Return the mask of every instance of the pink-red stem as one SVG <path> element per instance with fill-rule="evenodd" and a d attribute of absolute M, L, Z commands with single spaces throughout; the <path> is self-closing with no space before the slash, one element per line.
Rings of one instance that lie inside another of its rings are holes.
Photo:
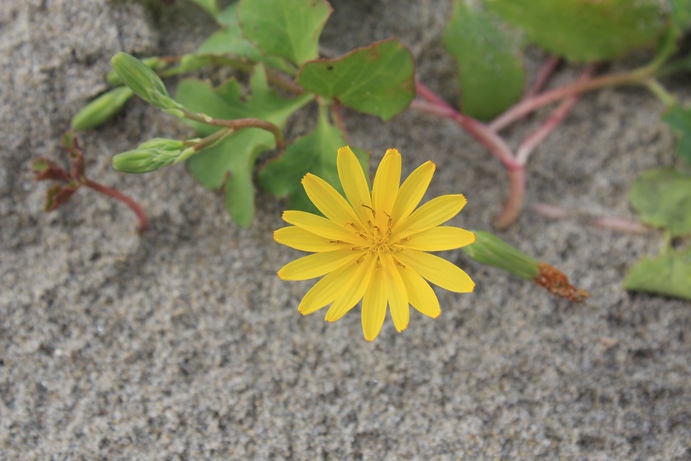
<path fill-rule="evenodd" d="M 494 226 L 498 229 L 506 229 L 512 225 L 518 218 L 524 206 L 526 191 L 526 173 L 525 166 L 521 165 L 508 170 L 509 180 L 509 188 L 507 200 L 504 207 L 501 212 L 494 221 Z"/>
<path fill-rule="evenodd" d="M 579 92 L 564 99 L 561 103 L 540 126 L 540 127 L 526 137 L 520 145 L 516 154 L 516 158 L 519 164 L 526 165 L 529 156 L 535 148 L 551 134 L 563 121 L 580 97 Z M 580 75 L 579 82 L 584 82 L 589 80 L 592 76 L 595 70 L 595 66 L 590 66 Z"/>
<path fill-rule="evenodd" d="M 548 59 L 542 66 L 538 72 L 536 79 L 533 85 L 526 93 L 523 99 L 528 99 L 540 93 L 547 83 L 559 64 L 561 60 L 559 57 L 553 56 Z"/>
<path fill-rule="evenodd" d="M 141 233 L 145 231 L 148 227 L 148 223 L 146 215 L 142 208 L 131 198 L 114 189 L 102 185 L 93 181 L 86 179 L 83 184 L 103 194 L 120 201 L 129 206 L 136 215 L 139 221 L 139 226 L 138 231 Z"/>
<path fill-rule="evenodd" d="M 648 75 L 638 72 L 622 72 L 603 76 L 596 78 L 578 82 L 553 90 L 535 96 L 522 101 L 508 110 L 502 115 L 489 124 L 489 128 L 494 131 L 499 131 L 529 113 L 539 108 L 570 96 L 573 95 L 609 86 L 622 85 L 640 85 L 645 83 Z"/>
<path fill-rule="evenodd" d="M 645 234 L 650 233 L 652 229 L 637 221 L 616 217 L 597 217 L 587 214 L 573 211 L 569 211 L 560 207 L 543 203 L 537 203 L 532 207 L 535 212 L 550 219 L 564 219 L 572 217 L 579 218 L 586 218 L 585 221 L 597 227 L 624 233 Z"/>

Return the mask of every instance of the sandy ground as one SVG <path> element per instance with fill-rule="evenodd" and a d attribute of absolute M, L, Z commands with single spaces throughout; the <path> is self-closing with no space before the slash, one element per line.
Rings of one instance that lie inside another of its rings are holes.
<path fill-rule="evenodd" d="M 250 229 L 240 229 L 226 216 L 220 195 L 198 186 L 181 165 L 144 176 L 120 174 L 110 168 L 110 157 L 154 136 L 187 136 L 187 128 L 136 99 L 113 122 L 84 136 L 90 177 L 133 195 L 149 213 L 151 230 L 139 237 L 131 210 L 97 194 L 80 191 L 68 206 L 48 215 L 42 212 L 46 183 L 33 184 L 29 160 L 41 156 L 62 158 L 57 141 L 78 108 L 105 88 L 102 78 L 114 53 L 169 54 L 193 50 L 214 26 L 197 8 L 181 0 L 152 16 L 134 2 L 94 0 L 5 0 L 0 5 L 0 425 L 0 460 L 191 459 L 494 459 L 691 460 L 691 308 L 689 302 L 624 292 L 620 284 L 628 268 L 640 257 L 657 253 L 658 237 L 614 233 L 571 220 L 551 221 L 528 211 L 503 237 L 527 252 L 558 267 L 593 296 L 583 305 L 573 305 L 500 271 L 478 265 L 457 250 L 446 256 L 469 272 L 478 285 L 475 294 L 458 295 L 438 290 L 444 314 L 435 321 L 413 311 L 409 330 L 397 335 L 389 319 L 374 344 L 363 341 L 358 308 L 336 324 L 326 324 L 321 313 L 303 318 L 295 308 L 311 283 L 281 282 L 275 271 L 299 254 L 272 241 L 284 204 L 258 191 L 256 222 Z M 582 99 L 561 129 L 536 151 L 529 167 L 528 203 L 543 202 L 609 216 L 632 217 L 627 198 L 629 186 L 642 169 L 675 164 L 672 136 L 659 120 L 661 104 L 640 90 L 605 90 Z M 351 142 L 371 151 L 376 162 L 387 147 L 398 147 L 404 155 L 404 174 L 429 158 L 439 166 L 429 195 L 463 192 L 470 202 L 453 224 L 488 230 L 506 192 L 503 168 L 454 125 L 411 110 L 388 123 L 350 112 L 345 113 Z M 377 39 L 398 37 L 413 49 L 421 79 L 449 100 L 456 98 L 452 62 L 443 52 L 439 38 L 449 12 L 447 2 L 339 1 L 323 35 L 323 52 L 334 56 Z M 288 124 L 291 137 L 307 132 L 316 113 L 313 106 Z M 514 145 L 535 121 L 507 133 Z M 533 51 L 528 66 L 533 70 L 542 56 Z M 574 74 L 564 70 L 555 82 L 567 82 Z M 671 88 L 681 92 L 689 81 L 679 80 Z"/>

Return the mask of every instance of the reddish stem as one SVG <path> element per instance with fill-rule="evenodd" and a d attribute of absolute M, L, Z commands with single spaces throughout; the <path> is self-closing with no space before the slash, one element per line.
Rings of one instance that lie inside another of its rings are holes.
<path fill-rule="evenodd" d="M 494 226 L 498 229 L 502 230 L 508 228 L 515 222 L 522 211 L 525 199 L 526 189 L 526 171 L 524 165 L 518 165 L 509 169 L 508 173 L 510 182 L 509 187 L 508 198 L 503 209 L 494 222 Z"/>
<path fill-rule="evenodd" d="M 622 218 L 614 217 L 602 217 L 596 219 L 592 222 L 595 226 L 619 232 L 642 234 L 647 234 L 653 230 L 639 222 Z"/>
<path fill-rule="evenodd" d="M 139 225 L 138 232 L 143 233 L 148 227 L 148 223 L 146 215 L 142 208 L 131 198 L 114 189 L 102 185 L 93 181 L 86 179 L 83 184 L 99 192 L 122 202 L 129 206 L 136 215 L 139 221 Z"/>
<path fill-rule="evenodd" d="M 348 135 L 347 134 L 346 126 L 341 111 L 341 107 L 338 103 L 334 103 L 329 106 L 332 117 L 338 127 L 344 135 Z"/>
<path fill-rule="evenodd" d="M 643 84 L 648 76 L 643 72 L 622 72 L 603 76 L 585 81 L 578 82 L 553 90 L 535 96 L 518 103 L 492 122 L 488 127 L 494 131 L 499 131 L 529 113 L 541 107 L 570 96 L 597 89 L 609 86 L 622 85 L 632 85 Z"/>
<path fill-rule="evenodd" d="M 435 92 L 418 80 L 416 82 L 416 89 L 417 95 L 421 97 L 427 101 L 436 105 L 442 106 L 446 107 L 451 108 L 451 106 L 439 96 Z"/>
<path fill-rule="evenodd" d="M 616 217 L 598 217 L 585 213 L 574 211 L 570 211 L 557 206 L 543 203 L 536 203 L 532 208 L 538 214 L 551 219 L 564 219 L 572 217 L 577 218 L 585 218 L 585 222 L 598 227 L 618 232 L 640 234 L 645 234 L 649 233 L 653 230 L 637 221 Z"/>
<path fill-rule="evenodd" d="M 518 166 L 513 154 L 504 140 L 495 133 L 488 129 L 486 125 L 472 118 L 458 112 L 450 106 L 437 104 L 418 100 L 414 100 L 411 104 L 410 107 L 421 111 L 446 118 L 455 122 L 471 135 L 493 155 L 507 168 L 513 168 Z"/>
<path fill-rule="evenodd" d="M 545 86 L 561 61 L 560 57 L 552 56 L 542 66 L 538 72 L 536 79 L 533 85 L 526 93 L 524 99 L 528 99 L 538 94 Z"/>
<path fill-rule="evenodd" d="M 520 145 L 516 154 L 516 158 L 519 164 L 526 165 L 529 156 L 535 148 L 551 134 L 564 120 L 579 98 L 581 94 L 574 94 L 564 99 L 561 103 L 542 124 L 540 127 L 526 137 Z M 584 82 L 590 79 L 595 70 L 595 66 L 589 66 L 582 74 L 579 79 L 579 82 Z"/>

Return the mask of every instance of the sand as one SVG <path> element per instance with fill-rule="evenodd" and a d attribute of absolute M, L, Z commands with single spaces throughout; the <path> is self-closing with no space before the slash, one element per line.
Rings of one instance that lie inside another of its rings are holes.
<path fill-rule="evenodd" d="M 374 343 L 363 341 L 358 308 L 333 325 L 324 322 L 322 312 L 304 318 L 295 308 L 312 282 L 283 282 L 275 272 L 299 253 L 273 243 L 272 231 L 282 226 L 281 213 L 286 204 L 258 190 L 256 223 L 246 230 L 235 226 L 225 212 L 220 194 L 203 188 L 180 165 L 146 175 L 123 175 L 110 167 L 111 157 L 155 136 L 180 137 L 192 134 L 184 125 L 135 99 L 112 122 L 83 136 L 89 177 L 133 196 L 147 211 L 152 227 L 140 237 L 134 216 L 127 207 L 89 191 L 79 191 L 69 204 L 47 215 L 42 210 L 47 183 L 34 183 L 28 166 L 34 157 L 64 158 L 57 144 L 72 115 L 88 100 L 106 88 L 102 80 L 113 54 L 121 50 L 140 55 L 191 52 L 214 26 L 197 7 L 180 0 L 152 15 L 137 2 L 94 0 L 6 0 L 0 10 L 0 460 L 389 459 L 434 460 L 489 459 L 691 460 L 691 304 L 678 300 L 623 291 L 623 275 L 641 257 L 657 254 L 660 236 L 617 233 L 574 220 L 550 220 L 528 210 L 502 238 L 562 270 L 592 297 L 582 306 L 554 298 L 536 286 L 470 260 L 459 250 L 445 255 L 469 273 L 477 283 L 476 293 L 460 295 L 438 290 L 444 314 L 434 321 L 413 311 L 409 329 L 398 335 L 389 319 Z M 659 119 L 663 107 L 650 95 L 638 89 L 615 89 L 584 96 L 559 131 L 537 149 L 530 161 L 527 203 L 543 202 L 605 216 L 634 217 L 626 198 L 631 184 L 643 169 L 680 164 L 673 153 L 674 139 Z M 350 142 L 373 153 L 373 165 L 390 146 L 404 153 L 404 174 L 429 158 L 439 166 L 428 196 L 464 192 L 470 203 L 452 223 L 468 228 L 488 230 L 506 195 L 504 169 L 456 125 L 410 110 L 388 123 L 346 110 Z M 420 78 L 450 101 L 457 99 L 453 61 L 442 52 L 441 35 L 449 12 L 447 2 L 339 1 L 322 37 L 322 53 L 332 57 L 379 39 L 397 37 L 413 50 Z M 311 106 L 288 123 L 288 136 L 304 135 L 314 123 L 316 109 Z M 514 147 L 539 119 L 531 119 L 506 134 Z M 688 80 L 671 81 L 671 89 L 689 101 Z M 533 73 L 545 56 L 532 49 L 526 64 Z M 566 68 L 552 84 L 569 82 L 576 74 Z"/>

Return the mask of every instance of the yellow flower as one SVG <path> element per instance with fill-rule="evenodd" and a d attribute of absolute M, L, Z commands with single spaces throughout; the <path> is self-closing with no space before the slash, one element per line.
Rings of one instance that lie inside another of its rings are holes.
<path fill-rule="evenodd" d="M 447 195 L 436 198 L 415 209 L 428 187 L 435 169 L 434 163 L 429 161 L 420 166 L 400 186 L 401 154 L 395 149 L 388 149 L 376 172 L 371 193 L 364 173 L 354 153 L 347 146 L 338 150 L 337 169 L 346 199 L 323 179 L 308 173 L 301 182 L 309 198 L 325 217 L 299 211 L 284 211 L 283 220 L 292 225 L 275 231 L 274 238 L 277 242 L 299 250 L 316 253 L 288 263 L 277 274 L 283 280 L 305 280 L 323 276 L 305 295 L 297 309 L 305 316 L 331 304 L 326 314 L 326 321 L 333 322 L 339 319 L 362 299 L 362 327 L 366 341 L 373 341 L 379 333 L 384 321 L 388 304 L 395 328 L 400 332 L 407 328 L 409 321 L 409 303 L 422 314 L 435 318 L 441 314 L 439 301 L 427 281 L 454 292 L 472 292 L 475 284 L 465 272 L 450 262 L 425 252 L 448 250 L 465 246 L 476 241 L 473 233 L 460 228 L 440 225 L 459 213 L 466 203 L 464 195 Z"/>

